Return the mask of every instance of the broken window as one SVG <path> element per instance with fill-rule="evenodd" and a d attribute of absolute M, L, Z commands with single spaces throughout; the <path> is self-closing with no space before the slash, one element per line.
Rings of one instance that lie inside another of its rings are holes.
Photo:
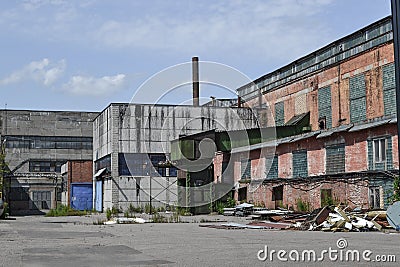
<path fill-rule="evenodd" d="M 319 123 L 319 128 L 322 129 L 327 129 L 332 127 L 332 121 L 331 100 L 331 88 L 329 87 L 325 87 L 318 90 L 318 103 Z"/>
<path fill-rule="evenodd" d="M 380 189 L 378 186 L 374 186 L 369 188 L 369 202 L 370 208 L 375 209 L 376 209 L 380 208 L 381 204 L 380 203 Z"/>

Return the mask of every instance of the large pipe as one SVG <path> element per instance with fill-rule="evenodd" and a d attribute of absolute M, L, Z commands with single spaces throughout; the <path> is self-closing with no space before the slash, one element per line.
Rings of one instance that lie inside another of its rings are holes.
<path fill-rule="evenodd" d="M 198 57 L 192 57 L 192 70 L 193 88 L 193 106 L 199 106 L 199 70 Z"/>
<path fill-rule="evenodd" d="M 400 5 L 399 0 L 391 0 L 392 17 L 393 37 L 394 45 L 395 67 L 396 94 L 397 112 L 397 119 L 398 137 L 400 134 L 400 120 L 399 122 L 400 116 L 400 29 L 399 25 L 400 21 Z M 398 142 L 398 153 L 400 159 L 400 142 Z"/>

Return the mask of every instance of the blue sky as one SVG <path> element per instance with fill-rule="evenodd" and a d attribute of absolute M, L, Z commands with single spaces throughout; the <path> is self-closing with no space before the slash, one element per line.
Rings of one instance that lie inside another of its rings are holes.
<path fill-rule="evenodd" d="M 0 1 L 1 62 L 0 67 L 0 108 L 19 109 L 68 110 L 101 111 L 111 102 L 129 102 L 139 86 L 159 71 L 178 64 L 190 61 L 192 56 L 198 56 L 201 60 L 221 63 L 236 69 L 251 79 L 255 79 L 386 16 L 390 15 L 390 0 L 281 0 L 181 1 L 165 0 L 145 1 L 117 0 L 19 0 L 13 1 Z M 211 88 L 201 91 L 201 96 L 207 98 L 213 93 Z M 223 98 L 224 92 L 212 94 Z M 153 92 L 151 88 L 146 91 L 150 96 Z"/>

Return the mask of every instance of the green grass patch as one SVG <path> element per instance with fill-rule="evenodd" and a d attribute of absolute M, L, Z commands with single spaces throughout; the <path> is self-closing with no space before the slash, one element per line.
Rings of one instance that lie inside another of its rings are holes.
<path fill-rule="evenodd" d="M 64 205 L 60 205 L 55 209 L 51 209 L 46 215 L 46 217 L 50 217 L 67 216 L 81 216 L 85 215 L 90 214 L 90 211 L 83 211 L 75 210 L 70 207 Z"/>

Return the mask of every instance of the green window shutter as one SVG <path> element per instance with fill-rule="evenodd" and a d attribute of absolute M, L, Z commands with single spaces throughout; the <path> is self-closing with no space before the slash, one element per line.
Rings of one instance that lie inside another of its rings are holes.
<path fill-rule="evenodd" d="M 396 113 L 396 102 L 395 81 L 395 71 L 394 64 L 389 64 L 382 67 L 383 90 L 384 110 L 384 115 L 386 116 L 395 115 Z"/>
<path fill-rule="evenodd" d="M 341 145 L 337 145 L 328 147 L 326 149 L 326 174 L 344 173 L 345 171 L 345 146 L 346 145 L 342 144 Z"/>
<path fill-rule="evenodd" d="M 363 74 L 351 77 L 349 82 L 350 98 L 350 122 L 353 123 L 360 122 L 366 120 L 366 93 L 365 78 Z"/>
<path fill-rule="evenodd" d="M 276 154 L 274 157 L 270 158 L 266 158 L 266 167 L 267 179 L 273 179 L 278 178 L 278 157 Z"/>
<path fill-rule="evenodd" d="M 387 139 L 387 144 L 386 157 L 387 163 L 386 161 L 387 166 L 386 170 L 392 170 L 393 168 L 393 155 L 392 142 L 392 138 L 390 135 Z"/>
<path fill-rule="evenodd" d="M 332 127 L 332 120 L 331 101 L 331 89 L 330 87 L 326 87 L 318 90 L 318 109 L 319 117 L 325 117 L 326 119 L 326 128 L 328 129 Z"/>
<path fill-rule="evenodd" d="M 368 140 L 367 142 L 368 148 L 368 168 L 369 170 L 373 170 L 374 169 L 373 162 L 374 161 L 373 156 L 373 145 L 372 140 Z"/>
<path fill-rule="evenodd" d="M 244 179 L 251 179 L 251 160 L 245 159 L 246 160 L 241 160 L 241 178 Z"/>
<path fill-rule="evenodd" d="M 275 124 L 276 126 L 280 126 L 284 125 L 284 102 L 282 101 L 275 104 Z"/>
<path fill-rule="evenodd" d="M 294 151 L 292 152 L 293 158 L 293 178 L 302 177 L 307 177 L 308 175 L 307 153 L 307 151 L 306 150 L 302 150 L 300 151 Z"/>

